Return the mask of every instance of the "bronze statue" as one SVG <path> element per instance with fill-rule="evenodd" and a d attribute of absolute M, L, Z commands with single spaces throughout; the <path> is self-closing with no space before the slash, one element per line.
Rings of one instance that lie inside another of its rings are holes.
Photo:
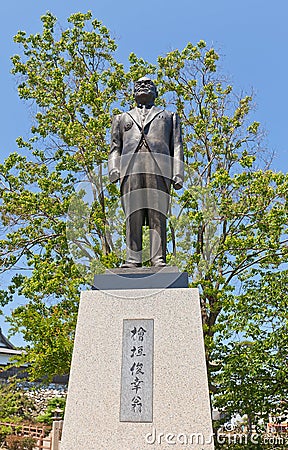
<path fill-rule="evenodd" d="M 170 198 L 171 183 L 175 189 L 180 189 L 183 185 L 183 152 L 180 123 L 177 114 L 155 106 L 154 102 L 157 95 L 156 85 L 148 77 L 143 77 L 134 83 L 134 95 L 137 105 L 134 109 L 113 117 L 111 135 L 111 146 L 108 163 L 110 182 L 120 181 L 121 200 L 126 219 L 126 245 L 127 249 L 126 262 L 121 266 L 127 268 L 142 267 L 142 225 L 148 225 L 150 230 L 150 256 L 151 266 L 162 267 L 166 265 L 166 221 Z"/>

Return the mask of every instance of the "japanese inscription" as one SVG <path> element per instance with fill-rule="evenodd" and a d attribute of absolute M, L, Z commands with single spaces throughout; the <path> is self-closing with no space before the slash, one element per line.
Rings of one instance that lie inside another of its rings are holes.
<path fill-rule="evenodd" d="M 135 422 L 152 422 L 153 418 L 153 356 L 154 334 L 154 319 L 125 319 L 123 322 L 122 362 L 121 387 L 120 421 Z"/>

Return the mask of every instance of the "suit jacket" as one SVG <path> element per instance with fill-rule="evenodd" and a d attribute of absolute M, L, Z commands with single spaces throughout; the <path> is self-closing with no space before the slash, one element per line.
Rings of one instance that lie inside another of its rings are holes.
<path fill-rule="evenodd" d="M 121 180 L 133 171 L 133 157 L 138 151 L 143 141 L 144 140 L 156 164 L 153 165 L 153 170 L 160 171 L 155 175 L 161 175 L 172 180 L 174 176 L 184 177 L 183 152 L 180 123 L 177 114 L 171 112 L 158 107 L 152 106 L 146 116 L 143 125 L 140 118 L 139 107 L 113 117 L 111 133 L 111 146 L 108 161 L 109 175 L 113 169 L 119 169 Z"/>

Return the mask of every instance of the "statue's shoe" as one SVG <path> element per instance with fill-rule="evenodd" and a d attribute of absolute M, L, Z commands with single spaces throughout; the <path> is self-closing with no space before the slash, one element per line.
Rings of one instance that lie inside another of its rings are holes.
<path fill-rule="evenodd" d="M 126 263 L 122 264 L 121 268 L 138 268 L 142 266 L 141 263 L 136 263 L 124 262 Z"/>
<path fill-rule="evenodd" d="M 158 262 L 154 264 L 153 263 L 153 267 L 159 268 L 164 267 L 168 266 L 167 265 L 164 261 L 160 261 Z"/>

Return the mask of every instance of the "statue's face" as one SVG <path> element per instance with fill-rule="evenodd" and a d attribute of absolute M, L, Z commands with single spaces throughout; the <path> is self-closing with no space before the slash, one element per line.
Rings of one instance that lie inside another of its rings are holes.
<path fill-rule="evenodd" d="M 143 77 L 135 82 L 134 87 L 134 95 L 137 103 L 144 104 L 149 104 L 154 103 L 154 101 L 157 95 L 157 91 L 153 81 L 145 77 Z"/>

